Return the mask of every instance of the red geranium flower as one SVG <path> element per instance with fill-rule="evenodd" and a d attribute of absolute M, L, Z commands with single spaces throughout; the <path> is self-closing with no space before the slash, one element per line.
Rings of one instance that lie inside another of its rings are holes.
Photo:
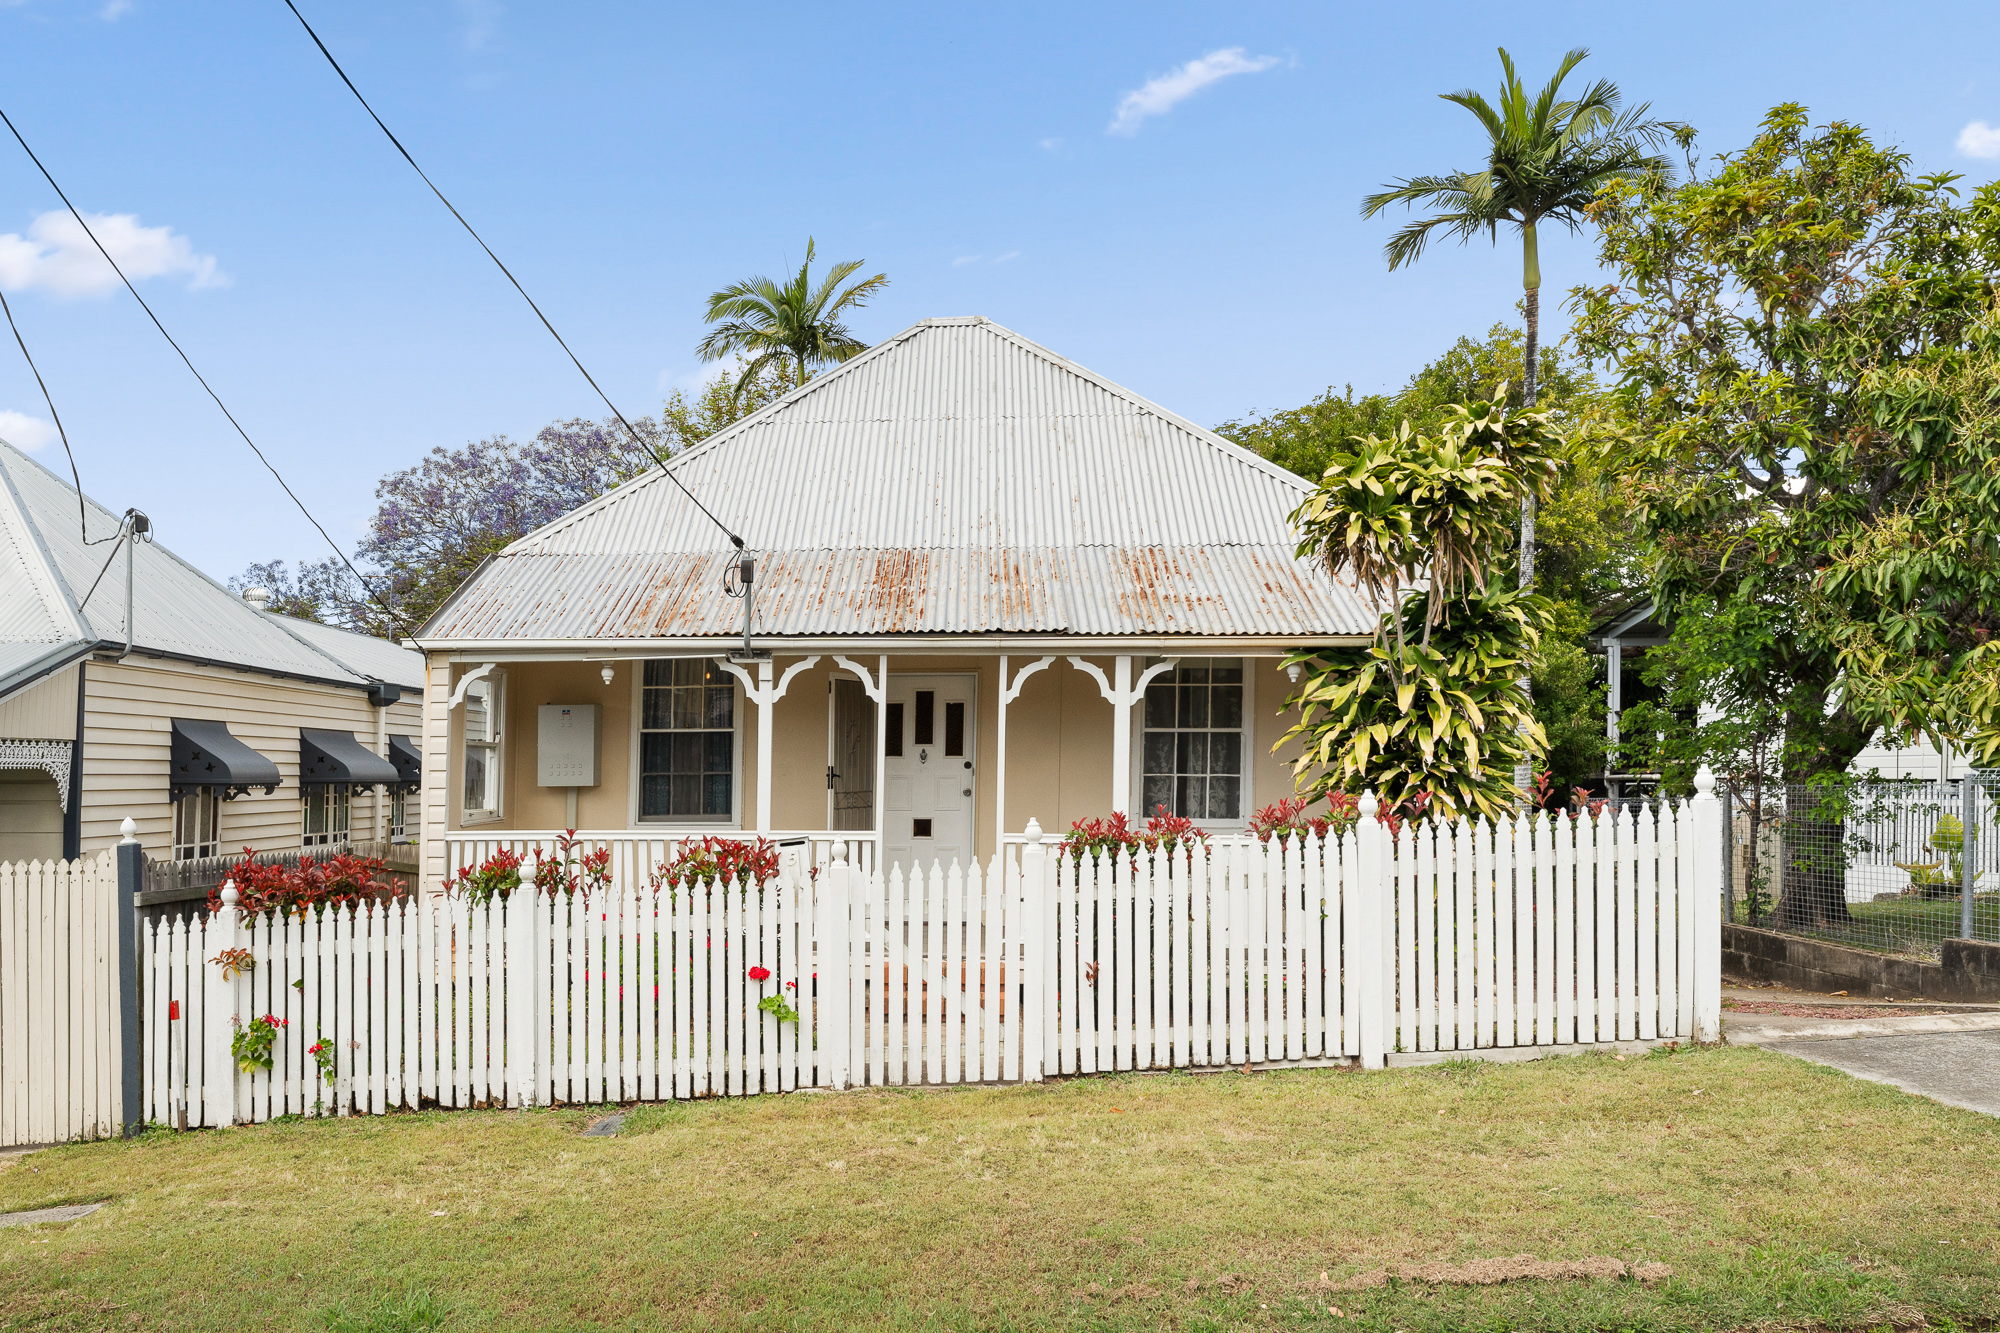
<path fill-rule="evenodd" d="M 749 968 L 747 975 L 751 980 L 761 982 L 768 980 L 771 975 L 770 970 L 760 966 Z"/>

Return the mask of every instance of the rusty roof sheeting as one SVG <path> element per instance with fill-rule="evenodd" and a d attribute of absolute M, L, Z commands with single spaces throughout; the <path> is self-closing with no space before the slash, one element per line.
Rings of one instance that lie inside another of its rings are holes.
<path fill-rule="evenodd" d="M 674 474 L 759 551 L 756 633 L 778 636 L 973 633 L 1355 635 L 1369 633 L 1375 618 L 1356 592 L 1295 558 L 1288 515 L 1311 489 L 1305 481 L 982 318 L 923 321 L 672 461 Z M 583 640 L 725 636 L 741 632 L 741 604 L 721 594 L 721 573 L 731 557 L 724 537 L 656 469 L 512 545 L 494 558 L 419 634 L 427 645 L 510 639 Z"/>

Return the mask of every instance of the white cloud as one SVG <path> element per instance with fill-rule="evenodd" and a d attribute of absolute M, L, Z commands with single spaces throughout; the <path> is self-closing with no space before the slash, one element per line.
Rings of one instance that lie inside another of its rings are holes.
<path fill-rule="evenodd" d="M 1021 252 L 1018 250 L 1013 250 L 1000 255 L 989 261 L 993 265 L 998 265 L 1006 263 L 1020 256 Z"/>
<path fill-rule="evenodd" d="M 492 44 L 503 8 L 496 0 L 457 0 L 457 7 L 464 21 L 461 39 L 466 50 L 476 52 L 485 50 Z"/>
<path fill-rule="evenodd" d="M 51 422 L 14 410 L 0 409 L 0 438 L 25 451 L 32 452 L 59 438 L 57 430 Z"/>
<path fill-rule="evenodd" d="M 981 262 L 984 256 L 976 255 L 962 255 L 953 259 L 951 264 L 955 267 L 961 267 Z"/>
<path fill-rule="evenodd" d="M 1976 120 L 1967 124 L 1961 131 L 1955 144 L 1959 152 L 1969 157 L 1985 159 L 2000 159 L 2000 126 L 1994 126 L 1983 120 Z"/>
<path fill-rule="evenodd" d="M 99 9 L 99 17 L 106 22 L 115 22 L 133 11 L 133 0 L 109 0 Z"/>
<path fill-rule="evenodd" d="M 1038 140 L 1038 146 L 1045 150 L 1052 152 L 1057 152 L 1063 147 L 1065 140 L 1060 137 L 1049 137 Z"/>
<path fill-rule="evenodd" d="M 38 215 L 23 234 L 0 234 L 0 287 L 9 290 L 41 289 L 59 296 L 101 295 L 120 286 L 117 276 L 71 213 L 53 210 Z M 195 252 L 189 240 L 168 226 L 142 227 L 135 214 L 87 215 L 90 228 L 130 279 L 186 274 L 190 290 L 229 285 L 230 279 L 218 269 L 215 257 Z"/>
<path fill-rule="evenodd" d="M 1119 103 L 1115 118 L 1107 128 L 1108 133 L 1129 137 L 1137 134 L 1145 119 L 1165 114 L 1179 103 L 1200 90 L 1228 76 L 1261 72 L 1281 63 L 1276 56 L 1247 57 L 1243 46 L 1219 49 L 1189 62 L 1170 73 L 1152 78 L 1138 90 L 1126 94 Z"/>

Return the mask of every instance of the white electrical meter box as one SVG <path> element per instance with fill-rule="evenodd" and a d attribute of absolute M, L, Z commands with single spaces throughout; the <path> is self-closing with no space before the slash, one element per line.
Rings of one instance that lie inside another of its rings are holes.
<path fill-rule="evenodd" d="M 547 705 L 538 707 L 538 736 L 537 741 L 538 785 L 544 787 L 597 787 L 600 783 L 600 705 Z"/>

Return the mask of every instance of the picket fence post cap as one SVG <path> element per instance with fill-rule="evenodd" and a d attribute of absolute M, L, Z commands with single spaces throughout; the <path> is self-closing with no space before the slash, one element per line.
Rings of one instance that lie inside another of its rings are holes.
<path fill-rule="evenodd" d="M 1698 770 L 1694 782 L 1698 795 L 1704 798 L 1711 797 L 1716 783 L 1716 778 L 1711 768 L 1704 764 Z"/>
<path fill-rule="evenodd" d="M 1024 839 L 1031 844 L 1039 844 L 1043 838 L 1043 831 L 1036 818 L 1031 817 L 1024 831 Z"/>
<path fill-rule="evenodd" d="M 137 826 L 133 818 L 127 816 L 120 822 L 121 844 L 134 844 L 138 842 L 137 834 Z"/>
<path fill-rule="evenodd" d="M 849 857 L 849 850 L 847 842 L 843 839 L 834 841 L 831 850 L 832 861 L 839 862 L 846 862 Z"/>
<path fill-rule="evenodd" d="M 224 906 L 234 907 L 239 902 L 239 895 L 232 878 L 225 881 L 220 893 L 220 900 Z"/>
<path fill-rule="evenodd" d="M 1357 812 L 1363 819 L 1375 817 L 1379 810 L 1379 802 L 1375 794 L 1371 789 L 1363 793 L 1357 804 Z"/>

